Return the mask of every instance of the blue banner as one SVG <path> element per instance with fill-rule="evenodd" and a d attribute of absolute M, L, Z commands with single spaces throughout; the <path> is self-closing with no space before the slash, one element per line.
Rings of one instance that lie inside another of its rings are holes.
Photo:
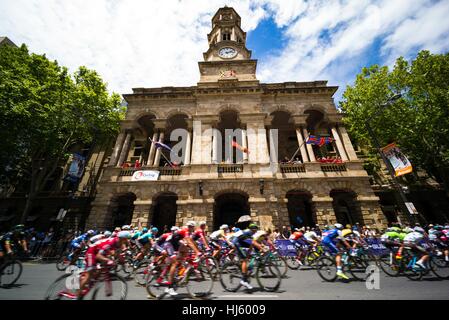
<path fill-rule="evenodd" d="M 376 256 L 380 256 L 384 254 L 389 252 L 389 251 L 382 243 L 380 239 L 376 238 L 366 238 L 365 240 L 368 244 L 370 253 Z"/>
<path fill-rule="evenodd" d="M 297 254 L 296 248 L 294 243 L 292 241 L 288 240 L 275 240 L 274 243 L 275 247 L 277 248 L 280 255 L 283 256 L 296 256 Z"/>

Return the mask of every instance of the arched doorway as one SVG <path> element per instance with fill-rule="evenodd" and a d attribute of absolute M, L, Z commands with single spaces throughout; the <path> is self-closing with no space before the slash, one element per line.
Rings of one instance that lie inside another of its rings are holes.
<path fill-rule="evenodd" d="M 114 197 L 111 204 L 112 208 L 111 210 L 113 226 L 116 227 L 120 227 L 124 225 L 128 225 L 131 224 L 133 214 L 134 210 L 134 202 L 136 199 L 135 193 L 124 193 L 126 194 L 121 194 Z"/>
<path fill-rule="evenodd" d="M 216 159 L 218 163 L 242 163 L 244 157 L 242 151 L 233 147 L 232 144 L 232 140 L 236 141 L 239 145 L 243 145 L 242 134 L 242 125 L 237 111 L 229 109 L 229 110 L 222 111 L 219 115 L 219 121 L 217 125 L 217 128 L 221 134 L 221 140 L 213 143 L 217 143 L 216 147 L 218 151 L 218 158 Z"/>
<path fill-rule="evenodd" d="M 316 222 L 316 216 L 314 208 L 311 200 L 312 196 L 309 192 L 301 190 L 291 190 L 285 195 L 288 200 L 287 205 L 290 223 L 292 227 L 297 228 L 304 226 L 315 226 Z"/>
<path fill-rule="evenodd" d="M 294 153 L 299 149 L 298 139 L 296 134 L 296 130 L 290 113 L 283 111 L 275 111 L 269 115 L 272 116 L 272 120 L 270 130 L 278 130 L 278 139 L 277 143 L 278 147 L 277 153 L 278 161 L 281 162 L 287 162 L 295 155 L 294 159 L 291 160 L 305 162 L 300 153 Z M 271 134 L 270 137 L 271 140 Z"/>
<path fill-rule="evenodd" d="M 248 201 L 248 196 L 244 194 L 238 193 L 225 193 L 220 195 L 215 198 L 214 209 L 214 230 L 218 229 L 221 224 L 227 224 L 233 227 L 241 216 L 250 214 L 250 209 Z"/>
<path fill-rule="evenodd" d="M 178 196 L 174 193 L 170 192 L 166 192 L 158 195 L 154 200 L 153 212 L 153 216 L 151 224 L 156 227 L 162 232 L 167 229 L 169 229 L 176 224 L 177 204 Z"/>
<path fill-rule="evenodd" d="M 350 224 L 352 225 L 356 223 L 362 224 L 364 223 L 359 204 L 358 205 L 357 198 L 357 194 L 350 190 L 331 190 L 330 195 L 333 199 L 333 207 L 335 214 L 337 222 L 343 224 L 343 225 Z"/>

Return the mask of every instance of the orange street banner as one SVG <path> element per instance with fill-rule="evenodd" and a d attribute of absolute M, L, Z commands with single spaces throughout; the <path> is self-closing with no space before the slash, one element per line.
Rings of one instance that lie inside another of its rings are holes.
<path fill-rule="evenodd" d="M 385 156 L 389 161 L 395 171 L 395 176 L 401 176 L 412 172 L 412 166 L 410 162 L 406 156 L 402 153 L 395 143 L 393 143 L 388 145 L 381 149 Z"/>

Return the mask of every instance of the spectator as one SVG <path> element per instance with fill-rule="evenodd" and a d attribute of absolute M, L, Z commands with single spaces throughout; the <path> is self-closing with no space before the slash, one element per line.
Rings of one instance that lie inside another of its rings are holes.
<path fill-rule="evenodd" d="M 273 232 L 272 236 L 274 240 L 280 239 L 280 233 L 278 228 L 275 228 Z"/>
<path fill-rule="evenodd" d="M 283 226 L 282 229 L 281 235 L 282 239 L 289 239 L 289 238 L 291 234 L 290 230 L 285 226 Z"/>

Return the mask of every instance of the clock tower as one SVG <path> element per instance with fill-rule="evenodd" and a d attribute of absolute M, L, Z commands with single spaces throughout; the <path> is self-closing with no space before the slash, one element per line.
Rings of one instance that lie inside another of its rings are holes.
<path fill-rule="evenodd" d="M 219 9 L 212 19 L 212 31 L 207 35 L 209 47 L 207 51 L 203 53 L 204 62 L 199 62 L 199 66 L 201 77 L 198 86 L 210 86 L 214 84 L 221 83 L 238 82 L 242 84 L 257 84 L 258 82 L 255 75 L 256 71 L 257 60 L 251 60 L 251 51 L 246 48 L 246 33 L 241 28 L 241 19 L 237 12 L 232 8 L 226 6 Z"/>

